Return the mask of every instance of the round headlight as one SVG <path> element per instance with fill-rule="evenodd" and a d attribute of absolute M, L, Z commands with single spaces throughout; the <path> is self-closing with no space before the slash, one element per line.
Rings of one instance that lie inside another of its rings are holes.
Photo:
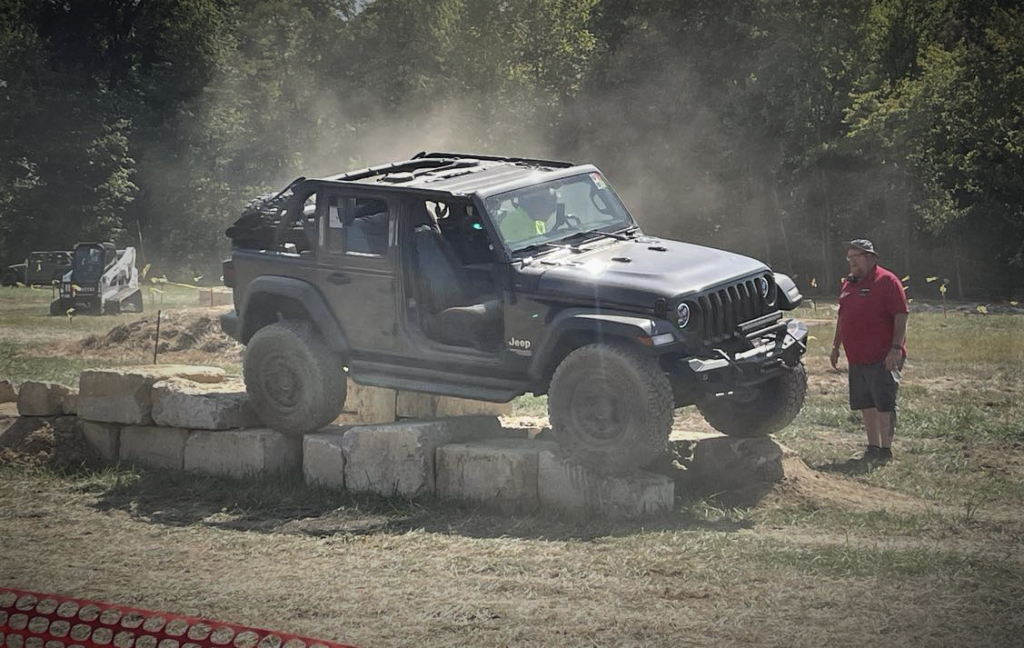
<path fill-rule="evenodd" d="M 680 303 L 677 307 L 678 324 L 680 328 L 685 328 L 689 323 L 691 315 L 690 308 L 687 303 Z"/>
<path fill-rule="evenodd" d="M 755 280 L 762 299 L 766 299 L 768 297 L 769 289 L 769 285 L 767 279 L 764 277 L 759 277 Z"/>

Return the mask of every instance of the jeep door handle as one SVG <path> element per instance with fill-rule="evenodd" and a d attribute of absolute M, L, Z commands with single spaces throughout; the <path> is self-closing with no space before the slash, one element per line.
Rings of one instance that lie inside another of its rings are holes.
<path fill-rule="evenodd" d="M 348 284 L 352 281 L 351 277 L 343 273 L 334 273 L 327 277 L 328 281 L 335 284 Z"/>

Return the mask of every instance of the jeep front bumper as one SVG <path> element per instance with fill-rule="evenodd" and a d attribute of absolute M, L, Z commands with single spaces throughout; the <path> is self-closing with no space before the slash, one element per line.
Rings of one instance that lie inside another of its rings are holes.
<path fill-rule="evenodd" d="M 747 351 L 731 354 L 719 349 L 715 356 L 688 358 L 680 361 L 693 375 L 699 387 L 706 392 L 722 394 L 753 386 L 771 379 L 796 364 L 806 350 L 808 331 L 805 323 L 796 319 L 781 320 L 767 328 L 748 335 L 755 346 Z"/>

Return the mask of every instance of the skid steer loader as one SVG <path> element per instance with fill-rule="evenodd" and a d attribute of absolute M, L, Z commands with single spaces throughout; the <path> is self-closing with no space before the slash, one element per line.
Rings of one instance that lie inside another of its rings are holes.
<path fill-rule="evenodd" d="M 139 274 L 135 264 L 135 248 L 129 247 L 119 250 L 111 242 L 79 243 L 74 247 L 72 268 L 61 278 L 59 297 L 51 302 L 50 315 L 66 314 L 73 307 L 75 314 L 116 314 L 124 312 L 142 313 L 143 309 L 143 296 L 139 287 Z"/>

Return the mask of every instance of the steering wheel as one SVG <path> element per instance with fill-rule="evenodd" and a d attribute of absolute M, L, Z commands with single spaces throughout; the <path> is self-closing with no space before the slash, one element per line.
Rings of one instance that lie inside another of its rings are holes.
<path fill-rule="evenodd" d="M 569 229 L 571 226 L 579 228 L 581 227 L 581 220 L 576 216 L 572 214 L 565 214 L 560 218 L 556 217 L 556 221 L 551 231 L 557 231 L 561 229 Z"/>

